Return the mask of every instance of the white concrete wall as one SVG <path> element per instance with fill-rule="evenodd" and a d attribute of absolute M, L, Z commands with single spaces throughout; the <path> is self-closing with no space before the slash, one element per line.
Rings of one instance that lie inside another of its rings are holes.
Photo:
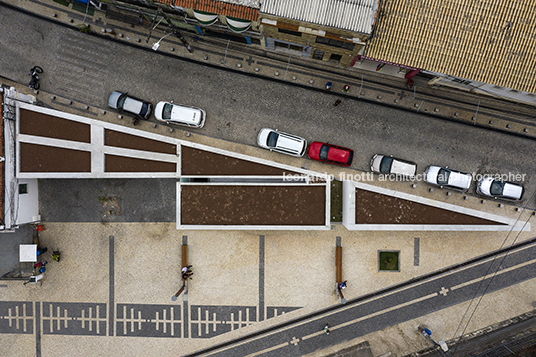
<path fill-rule="evenodd" d="M 37 179 L 20 179 L 17 184 L 15 188 L 16 192 L 15 193 L 18 198 L 18 214 L 16 218 L 16 224 L 19 225 L 35 222 L 40 220 L 38 208 L 38 188 Z M 19 186 L 26 184 L 28 193 L 24 194 L 19 194 Z"/>

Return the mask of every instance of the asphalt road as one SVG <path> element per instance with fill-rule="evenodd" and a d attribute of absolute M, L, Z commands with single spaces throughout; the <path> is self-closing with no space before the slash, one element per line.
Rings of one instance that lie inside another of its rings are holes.
<path fill-rule="evenodd" d="M 346 99 L 337 107 L 333 107 L 334 95 L 196 64 L 165 56 L 153 51 L 133 48 L 43 21 L 4 7 L 0 15 L 1 46 L 0 75 L 22 83 L 29 82 L 28 70 L 35 64 L 44 68 L 41 84 L 42 89 L 93 106 L 106 108 L 108 95 L 114 90 L 125 91 L 155 103 L 161 100 L 173 100 L 180 103 L 202 107 L 208 112 L 206 126 L 198 132 L 207 135 L 255 146 L 257 132 L 264 127 L 272 127 L 305 137 L 309 141 L 324 141 L 353 148 L 356 153 L 352 169 L 368 171 L 370 158 L 377 153 L 390 154 L 417 162 L 421 171 L 429 164 L 442 165 L 469 172 L 494 174 L 501 173 L 525 174 L 526 197 L 530 198 L 536 188 L 536 167 L 531 165 L 536 146 L 536 141 L 438 119 L 423 114 L 408 112 L 358 100 Z M 524 203 L 534 208 L 534 200 Z"/>

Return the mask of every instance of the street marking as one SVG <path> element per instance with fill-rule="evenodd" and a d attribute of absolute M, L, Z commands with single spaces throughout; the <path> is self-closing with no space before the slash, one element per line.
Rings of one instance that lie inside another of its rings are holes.
<path fill-rule="evenodd" d="M 335 326 L 330 328 L 330 332 L 356 323 L 379 315 L 396 310 L 415 303 L 421 302 L 428 299 L 433 298 L 438 296 L 438 293 L 433 293 L 395 306 L 386 309 L 380 310 L 374 313 L 352 320 L 346 322 Z M 312 334 L 302 337 L 302 341 L 319 335 L 324 333 L 324 331 L 319 331 Z"/>
<path fill-rule="evenodd" d="M 449 291 L 449 289 L 447 289 L 444 287 L 442 287 L 439 293 L 443 295 L 443 296 L 447 296 L 447 295 Z"/>
<path fill-rule="evenodd" d="M 450 290 L 453 291 L 475 283 L 486 279 L 495 275 L 499 275 L 531 264 L 536 263 L 536 259 L 534 259 L 529 261 L 507 268 L 496 273 L 497 272 L 491 272 L 488 274 L 460 284 L 451 287 Z"/>
<path fill-rule="evenodd" d="M 274 346 L 270 348 L 265 349 L 246 356 L 244 357 L 252 357 L 264 354 L 270 352 L 274 350 L 288 346 L 289 344 L 290 343 L 286 342 L 279 345 Z"/>

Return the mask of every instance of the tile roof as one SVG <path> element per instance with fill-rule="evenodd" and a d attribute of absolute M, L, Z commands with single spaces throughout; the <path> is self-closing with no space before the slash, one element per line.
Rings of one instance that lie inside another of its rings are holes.
<path fill-rule="evenodd" d="M 258 0 L 243 0 L 241 1 L 237 0 L 233 1 L 201 0 L 155 0 L 158 2 L 190 9 L 223 15 L 251 21 L 258 21 L 258 15 L 259 11 L 258 4 Z M 252 6 L 247 6 L 247 4 L 256 5 L 256 7 Z"/>
<path fill-rule="evenodd" d="M 365 54 L 374 58 L 389 61 L 440 73 L 528 92 L 536 92 L 536 17 L 536 2 L 532 0 L 432 0 L 387 0 L 382 3 L 379 19 L 373 38 L 366 47 Z"/>
<path fill-rule="evenodd" d="M 310 23 L 360 33 L 371 34 L 379 4 L 379 0 L 263 0 L 261 3 L 260 13 L 266 14 Z"/>

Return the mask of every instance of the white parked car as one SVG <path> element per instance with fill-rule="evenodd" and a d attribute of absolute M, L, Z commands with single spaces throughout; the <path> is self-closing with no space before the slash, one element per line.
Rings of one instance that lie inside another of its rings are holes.
<path fill-rule="evenodd" d="M 152 107 L 151 103 L 131 96 L 126 93 L 122 93 L 117 91 L 113 91 L 109 97 L 108 101 L 108 105 L 113 108 L 121 111 L 125 111 L 140 117 L 146 119 L 150 116 Z"/>
<path fill-rule="evenodd" d="M 503 181 L 499 179 L 495 179 L 491 177 L 486 177 L 477 182 L 476 192 L 479 194 L 494 198 L 495 199 L 505 199 L 521 201 L 523 197 L 525 189 L 521 184 L 516 183 L 507 181 Z"/>
<path fill-rule="evenodd" d="M 298 157 L 302 157 L 306 151 L 307 147 L 307 141 L 303 138 L 276 130 L 272 129 L 264 128 L 260 130 L 257 138 L 257 142 L 260 147 L 273 151 Z"/>
<path fill-rule="evenodd" d="M 405 177 L 412 178 L 415 176 L 417 168 L 417 164 L 413 162 L 408 161 L 392 157 L 379 154 L 377 154 L 372 157 L 370 164 L 371 170 L 373 172 L 384 174 L 392 174 Z"/>
<path fill-rule="evenodd" d="M 443 168 L 438 166 L 429 166 L 424 173 L 424 180 L 429 183 L 435 185 L 439 186 L 442 188 L 444 187 L 454 189 L 459 189 L 468 192 L 471 185 L 472 179 L 472 175 L 468 173 L 463 172 L 451 169 L 447 167 Z"/>
<path fill-rule="evenodd" d="M 160 121 L 170 124 L 182 125 L 197 128 L 202 128 L 204 125 L 206 117 L 206 112 L 199 108 L 179 105 L 169 102 L 162 101 L 157 103 L 155 110 L 155 118 Z"/>

